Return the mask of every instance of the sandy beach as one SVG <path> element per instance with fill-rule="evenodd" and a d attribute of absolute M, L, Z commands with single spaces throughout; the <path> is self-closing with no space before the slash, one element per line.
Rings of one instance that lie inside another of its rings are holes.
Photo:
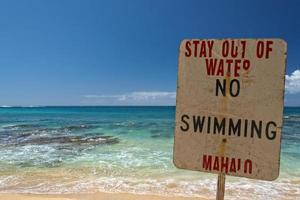
<path fill-rule="evenodd" d="M 204 198 L 200 198 L 178 197 L 168 197 L 164 196 L 146 195 L 131 194 L 121 193 L 97 193 L 93 194 L 80 194 L 56 195 L 44 195 L 22 194 L 0 194 L 0 200 L 97 200 L 148 200 L 205 200 Z"/>

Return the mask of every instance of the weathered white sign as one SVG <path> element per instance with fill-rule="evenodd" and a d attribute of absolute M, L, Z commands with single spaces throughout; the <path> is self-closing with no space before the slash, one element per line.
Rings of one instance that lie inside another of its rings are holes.
<path fill-rule="evenodd" d="M 179 168 L 215 173 L 223 173 L 228 175 L 245 177 L 266 180 L 275 180 L 279 174 L 281 136 L 283 107 L 284 85 L 287 46 L 286 42 L 280 39 L 223 39 L 219 40 L 213 39 L 192 39 L 190 40 L 183 40 L 180 46 L 177 93 L 175 138 L 174 145 L 174 164 Z"/>

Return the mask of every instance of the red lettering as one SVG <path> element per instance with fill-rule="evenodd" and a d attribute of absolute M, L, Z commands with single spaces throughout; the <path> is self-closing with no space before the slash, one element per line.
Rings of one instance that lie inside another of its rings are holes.
<path fill-rule="evenodd" d="M 198 40 L 195 40 L 191 41 L 187 41 L 185 44 L 185 56 L 188 57 L 192 56 L 195 57 L 212 57 L 213 47 L 214 41 L 208 41 L 202 40 L 204 41 Z"/>
<path fill-rule="evenodd" d="M 219 157 L 216 156 L 214 162 L 213 166 L 213 170 L 219 171 L 220 170 L 219 167 Z"/>
<path fill-rule="evenodd" d="M 231 43 L 232 43 L 231 48 L 231 56 L 234 58 L 238 56 L 238 46 L 235 46 L 234 44 L 234 40 L 232 40 Z"/>
<path fill-rule="evenodd" d="M 244 70 L 248 70 L 250 67 L 250 61 L 248 60 L 244 60 L 243 64 L 243 68 Z"/>
<path fill-rule="evenodd" d="M 241 159 L 238 159 L 238 166 L 237 170 L 240 170 L 241 166 Z"/>
<path fill-rule="evenodd" d="M 186 44 L 186 50 L 185 55 L 186 57 L 190 57 L 191 56 L 191 52 L 190 45 L 191 45 L 190 41 L 187 41 Z"/>
<path fill-rule="evenodd" d="M 273 42 L 274 41 L 267 41 L 267 42 L 266 46 L 267 44 L 266 52 L 266 58 L 269 58 L 269 54 L 272 50 L 271 44 L 272 46 Z"/>
<path fill-rule="evenodd" d="M 199 57 L 206 57 L 206 46 L 205 41 L 202 41 L 200 49 L 200 52 Z"/>
<path fill-rule="evenodd" d="M 221 157 L 221 169 L 222 173 L 224 170 L 227 174 L 228 173 L 229 159 L 227 156 L 224 160 L 224 157 Z M 225 162 L 223 161 L 226 160 Z"/>
<path fill-rule="evenodd" d="M 233 60 L 232 59 L 228 59 L 227 61 L 226 59 L 227 67 L 227 75 L 230 76 L 231 74 L 231 65 L 233 62 Z"/>
<path fill-rule="evenodd" d="M 222 56 L 225 58 L 229 57 L 233 58 L 237 58 L 238 57 L 243 58 L 245 57 L 246 45 L 246 41 L 241 41 L 229 40 L 231 41 L 225 40 L 222 44 L 222 48 L 221 53 L 222 51 Z M 241 54 L 239 57 L 239 52 L 241 52 Z"/>
<path fill-rule="evenodd" d="M 235 158 L 233 158 L 231 159 L 230 168 L 230 172 L 236 172 L 236 163 Z"/>
<path fill-rule="evenodd" d="M 229 43 L 226 39 L 223 43 L 222 48 L 222 55 L 223 57 L 227 57 L 229 52 Z"/>
<path fill-rule="evenodd" d="M 207 75 L 212 76 L 222 76 L 226 75 L 228 76 L 239 77 L 241 68 L 248 70 L 250 67 L 250 61 L 248 60 L 234 59 L 236 60 L 230 59 L 224 59 L 226 60 L 220 59 L 206 59 L 205 58 Z"/>
<path fill-rule="evenodd" d="M 256 53 L 258 58 L 260 58 L 264 57 L 265 54 L 265 58 L 268 59 L 269 57 L 270 52 L 272 51 L 272 47 L 271 46 L 273 43 L 273 41 L 265 41 L 267 42 L 262 41 L 258 41 L 256 49 Z"/>
<path fill-rule="evenodd" d="M 252 161 L 249 159 L 245 160 L 242 167 L 241 164 L 241 159 L 239 158 L 222 157 L 216 156 L 207 155 L 203 155 L 202 166 L 203 169 L 211 171 L 211 170 L 221 172 L 228 173 L 234 173 L 238 172 L 243 166 L 243 169 L 244 174 L 252 174 L 253 164 L 252 166 Z"/>
<path fill-rule="evenodd" d="M 224 76 L 224 68 L 223 59 L 221 59 L 219 63 L 218 70 L 217 69 L 217 74 L 215 75 L 220 76 Z"/>
<path fill-rule="evenodd" d="M 193 42 L 194 46 L 194 57 L 197 57 L 197 50 L 199 42 L 198 40 L 194 40 Z"/>
<path fill-rule="evenodd" d="M 264 53 L 264 45 L 263 41 L 258 41 L 256 50 L 256 54 L 258 58 L 262 58 Z"/>
<path fill-rule="evenodd" d="M 207 75 L 214 75 L 215 73 L 216 66 L 217 60 L 218 59 L 205 59 L 206 63 Z"/>
<path fill-rule="evenodd" d="M 241 41 L 242 47 L 242 58 L 245 58 L 246 42 L 247 41 Z"/>
<path fill-rule="evenodd" d="M 210 170 L 211 172 L 212 164 L 212 156 L 208 155 L 210 156 L 204 155 L 203 154 L 202 167 L 206 170 Z"/>
<path fill-rule="evenodd" d="M 239 60 L 235 60 L 234 74 L 234 77 L 239 77 L 239 75 L 238 71 L 240 70 L 240 66 L 239 65 L 241 62 L 241 60 L 237 59 Z"/>
<path fill-rule="evenodd" d="M 249 159 L 247 159 L 244 163 L 244 173 L 247 174 L 247 173 L 252 174 L 252 161 Z"/>
<path fill-rule="evenodd" d="M 209 50 L 209 57 L 212 57 L 212 52 L 214 41 L 207 41 L 208 46 Z"/>

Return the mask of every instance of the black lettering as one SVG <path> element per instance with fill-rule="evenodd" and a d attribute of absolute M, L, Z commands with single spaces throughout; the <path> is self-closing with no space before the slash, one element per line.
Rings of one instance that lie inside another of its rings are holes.
<path fill-rule="evenodd" d="M 207 127 L 207 133 L 210 133 L 210 131 L 211 119 L 210 115 L 208 118 Z"/>
<path fill-rule="evenodd" d="M 219 134 L 220 133 L 222 132 L 222 135 L 225 135 L 225 118 L 223 118 L 220 124 L 217 117 L 215 117 L 214 120 L 214 133 L 215 135 L 217 130 Z"/>
<path fill-rule="evenodd" d="M 219 79 L 216 79 L 216 96 L 220 95 L 219 94 L 219 88 L 223 96 L 227 95 L 226 94 L 226 81 L 227 80 L 223 79 L 223 87 L 222 84 Z"/>
<path fill-rule="evenodd" d="M 201 132 L 202 132 L 204 126 L 205 118 L 206 117 L 202 117 L 202 118 L 199 116 L 193 116 L 194 132 L 197 132 L 198 128 L 200 133 Z"/>
<path fill-rule="evenodd" d="M 271 121 L 267 123 L 266 126 L 266 137 L 271 140 L 275 139 L 276 137 L 276 126 L 277 126 L 275 122 Z M 269 132 L 270 125 L 273 125 L 275 128 L 275 130 Z M 270 135 L 271 132 L 272 135 Z"/>
<path fill-rule="evenodd" d="M 244 125 L 244 137 L 247 137 L 248 124 L 248 120 L 246 118 Z"/>
<path fill-rule="evenodd" d="M 233 121 L 230 117 L 229 120 L 229 134 L 230 136 L 233 132 L 233 135 L 236 135 L 237 132 L 237 136 L 240 136 L 241 128 L 241 119 L 238 120 L 236 124 L 235 125 Z"/>
<path fill-rule="evenodd" d="M 239 95 L 240 89 L 240 84 L 238 80 L 237 79 L 233 79 L 230 83 L 230 95 L 233 97 L 235 97 Z M 236 91 L 234 94 L 233 89 L 233 83 L 236 83 Z"/>
<path fill-rule="evenodd" d="M 188 131 L 189 129 L 189 124 L 185 119 L 185 117 L 188 121 L 189 117 L 189 116 L 184 114 L 183 116 L 182 114 L 181 121 L 185 124 L 185 128 L 182 126 L 180 126 L 180 129 L 183 131 Z"/>
<path fill-rule="evenodd" d="M 259 128 L 257 125 L 254 119 L 253 121 L 252 119 L 251 124 L 251 136 L 253 139 L 254 135 L 254 129 L 256 133 L 259 139 L 260 137 L 261 139 L 262 127 L 262 121 L 259 121 Z"/>

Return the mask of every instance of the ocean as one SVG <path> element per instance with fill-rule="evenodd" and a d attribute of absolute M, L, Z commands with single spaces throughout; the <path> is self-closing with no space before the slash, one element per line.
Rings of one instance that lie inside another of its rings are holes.
<path fill-rule="evenodd" d="M 123 107 L 0 107 L 0 193 L 66 194 L 71 193 L 118 192 L 165 195 L 170 196 L 183 196 L 215 198 L 217 175 L 178 169 L 174 167 L 172 160 L 175 107 Z M 284 111 L 284 124 L 282 136 L 281 165 L 279 178 L 275 181 L 269 182 L 227 176 L 226 181 L 226 190 L 225 194 L 227 199 L 300 199 L 300 107 L 286 107 Z"/>

